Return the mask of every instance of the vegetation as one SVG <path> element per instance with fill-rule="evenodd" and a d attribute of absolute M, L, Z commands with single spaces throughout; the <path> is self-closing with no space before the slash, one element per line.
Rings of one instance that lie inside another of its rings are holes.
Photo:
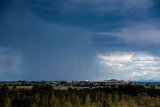
<path fill-rule="evenodd" d="M 34 85 L 32 89 L 31 90 L 25 89 L 16 89 L 15 85 L 12 89 L 10 89 L 6 86 L 1 86 L 0 91 L 0 107 L 160 107 L 160 89 L 154 87 L 150 87 L 137 85 L 126 84 L 128 85 L 111 85 L 97 88 L 89 89 L 81 89 L 79 90 L 70 88 L 67 90 L 56 90 L 50 85 Z"/>

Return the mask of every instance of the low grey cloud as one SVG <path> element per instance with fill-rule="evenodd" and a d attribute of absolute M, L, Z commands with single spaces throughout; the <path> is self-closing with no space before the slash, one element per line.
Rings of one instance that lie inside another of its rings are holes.
<path fill-rule="evenodd" d="M 119 28 L 119 30 L 117 31 L 107 32 L 103 32 L 93 33 L 93 45 L 95 45 L 97 47 L 104 48 L 108 46 L 110 46 L 109 49 L 114 48 L 115 48 L 115 50 L 119 49 L 120 50 L 132 50 L 130 51 L 137 50 L 144 50 L 148 51 L 152 50 L 156 51 L 155 49 L 159 47 L 160 43 L 160 33 L 159 24 L 147 23 L 141 23 L 143 24 L 138 24 L 134 26 Z M 95 38 L 97 39 L 94 39 Z"/>

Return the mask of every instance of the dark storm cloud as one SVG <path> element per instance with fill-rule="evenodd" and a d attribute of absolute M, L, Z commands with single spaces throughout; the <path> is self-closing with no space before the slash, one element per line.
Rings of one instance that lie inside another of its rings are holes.
<path fill-rule="evenodd" d="M 158 0 L 154 0 L 155 4 L 155 5 L 151 7 L 151 9 L 153 17 L 155 17 L 159 19 L 160 15 L 160 1 Z"/>
<path fill-rule="evenodd" d="M 154 43 L 149 43 L 149 45 L 142 45 L 144 41 L 141 41 L 141 45 L 135 45 L 136 40 L 134 39 L 128 39 L 129 42 L 124 41 L 124 39 L 130 37 L 126 34 L 120 36 L 122 37 L 117 36 L 117 32 L 121 34 L 122 30 L 134 29 L 136 25 L 137 26 L 142 26 L 144 27 L 138 27 L 143 30 L 142 31 L 146 28 L 142 25 L 156 26 L 152 28 L 154 29 L 157 25 L 152 23 L 159 23 L 159 8 L 160 4 L 158 0 L 143 0 L 139 1 L 127 0 L 115 1 L 117 0 L 80 0 L 82 1 L 76 0 L 69 0 L 65 1 L 53 0 L 45 0 L 47 1 L 39 0 L 28 0 L 30 1 L 25 2 L 27 6 L 32 12 L 34 14 L 44 20 L 62 25 L 68 26 L 68 25 L 72 26 L 85 28 L 91 31 L 92 32 L 116 32 L 116 35 L 112 33 L 111 35 L 103 35 L 93 34 L 92 37 L 93 46 L 98 50 L 102 50 L 100 51 L 107 50 L 137 50 L 139 49 L 144 50 L 148 49 L 149 50 L 156 49 L 154 48 L 159 47 L 158 44 Z M 139 37 L 139 34 L 137 34 L 136 31 L 131 31 L 136 33 L 134 36 L 137 38 Z"/>
<path fill-rule="evenodd" d="M 10 2 L 10 0 L 0 0 L 0 6 L 1 12 L 3 8 L 7 7 L 7 6 Z"/>
<path fill-rule="evenodd" d="M 153 9 L 157 7 L 153 1 L 151 0 L 143 0 L 139 1 L 123 0 L 119 1 L 111 0 L 101 0 L 97 1 L 93 0 L 80 0 L 82 1 L 76 0 L 69 0 L 65 1 L 59 0 L 44 0 L 46 1 L 40 0 L 26 0 L 28 1 L 24 1 L 29 9 L 37 16 L 49 21 L 60 24 L 79 26 L 94 30 L 106 30 L 113 29 L 125 26 L 134 24 L 134 22 L 139 21 L 146 21 L 150 20 L 151 17 L 150 8 L 154 8 Z"/>

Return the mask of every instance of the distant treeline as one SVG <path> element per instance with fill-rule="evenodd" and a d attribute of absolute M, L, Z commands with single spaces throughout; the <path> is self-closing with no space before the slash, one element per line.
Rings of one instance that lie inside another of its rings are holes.
<path fill-rule="evenodd" d="M 7 86 L 1 86 L 0 89 L 0 107 L 160 107 L 160 89 L 159 89 L 155 87 L 151 87 L 136 85 L 132 85 L 129 84 L 125 85 L 114 85 L 102 87 L 91 89 L 82 89 L 78 90 L 70 88 L 67 90 L 54 90 L 52 86 L 50 85 L 34 85 L 32 89 L 30 90 L 22 89 L 18 90 L 15 88 L 10 89 L 9 90 Z"/>

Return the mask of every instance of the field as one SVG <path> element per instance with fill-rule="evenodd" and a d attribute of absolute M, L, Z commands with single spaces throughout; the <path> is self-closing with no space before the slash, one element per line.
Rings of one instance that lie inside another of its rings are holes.
<path fill-rule="evenodd" d="M 150 86 L 132 85 L 126 84 L 128 85 L 115 85 L 99 87 L 90 88 L 88 87 L 78 87 L 60 86 L 44 85 L 24 86 L 1 86 L 0 89 L 0 107 L 160 107 L 160 91 L 159 86 Z"/>

